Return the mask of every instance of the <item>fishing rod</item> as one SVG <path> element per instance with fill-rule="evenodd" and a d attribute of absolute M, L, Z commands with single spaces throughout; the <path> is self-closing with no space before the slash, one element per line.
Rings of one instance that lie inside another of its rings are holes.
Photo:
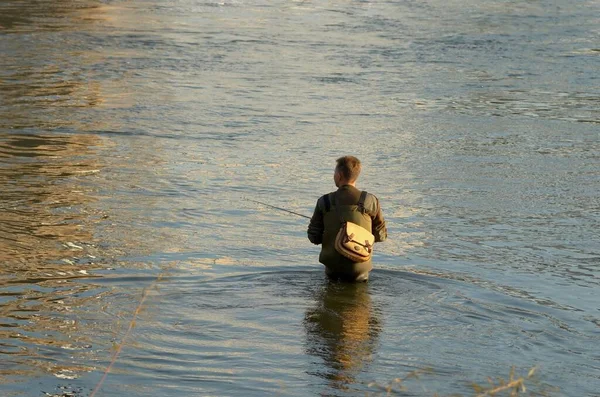
<path fill-rule="evenodd" d="M 246 198 L 246 200 L 256 203 L 275 209 L 289 213 L 299 216 L 304 218 L 311 219 L 311 217 L 292 211 L 279 207 L 275 206 L 259 201 L 251 199 Z"/>
<path fill-rule="evenodd" d="M 304 218 L 311 219 L 311 217 L 292 211 L 279 207 L 263 202 L 251 199 L 246 198 L 244 197 L 245 200 L 249 201 L 269 207 L 275 209 L 292 214 L 299 216 Z M 388 251 L 388 254 L 396 254 L 396 253 L 392 251 Z M 385 253 L 385 249 L 383 252 Z"/>

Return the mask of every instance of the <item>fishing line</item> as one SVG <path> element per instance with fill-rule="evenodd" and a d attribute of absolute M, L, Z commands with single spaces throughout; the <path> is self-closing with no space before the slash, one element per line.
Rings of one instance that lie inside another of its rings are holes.
<path fill-rule="evenodd" d="M 121 341 L 117 346 L 112 356 L 111 360 L 104 373 L 102 377 L 92 392 L 89 397 L 94 397 L 96 393 L 100 390 L 109 373 L 116 362 L 127 339 L 130 336 L 131 332 L 135 326 L 136 320 L 147 297 L 148 291 L 154 288 L 157 283 L 162 279 L 167 270 L 173 266 L 170 266 L 166 269 L 162 271 L 152 283 L 152 284 L 144 289 L 140 300 L 130 322 L 127 330 Z"/>

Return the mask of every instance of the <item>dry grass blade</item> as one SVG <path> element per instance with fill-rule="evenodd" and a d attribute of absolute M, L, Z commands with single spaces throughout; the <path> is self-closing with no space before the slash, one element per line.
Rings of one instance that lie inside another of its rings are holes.
<path fill-rule="evenodd" d="M 471 384 L 475 397 L 493 397 L 501 394 L 513 397 L 517 397 L 522 393 L 526 393 L 527 389 L 525 385 L 525 381 L 531 379 L 536 373 L 537 368 L 534 367 L 529 370 L 526 377 L 517 377 L 514 365 L 510 370 L 508 380 L 498 378 L 494 381 L 491 377 L 487 378 L 489 385 L 480 385 L 475 383 Z M 413 378 L 418 380 L 423 373 L 434 373 L 431 368 L 412 371 L 402 378 L 397 378 L 384 385 L 380 385 L 376 383 L 370 383 L 366 386 L 378 388 L 380 392 L 373 394 L 379 396 L 385 395 L 386 396 L 402 394 L 407 391 L 403 381 Z M 540 395 L 548 396 L 549 389 L 545 388 Z M 440 397 L 441 395 L 437 393 L 432 397 Z M 368 391 L 365 396 L 372 396 Z M 448 397 L 456 396 L 454 395 Z"/>
<path fill-rule="evenodd" d="M 507 382 L 502 379 L 498 379 L 498 384 L 495 384 L 491 378 L 487 378 L 490 384 L 490 388 L 485 388 L 476 384 L 472 385 L 476 394 L 476 397 L 494 396 L 502 392 L 510 390 L 510 396 L 517 396 L 519 392 L 526 392 L 525 380 L 534 376 L 536 371 L 536 366 L 530 369 L 526 378 L 521 377 L 515 378 L 515 367 L 512 366 L 509 375 L 509 381 Z"/>

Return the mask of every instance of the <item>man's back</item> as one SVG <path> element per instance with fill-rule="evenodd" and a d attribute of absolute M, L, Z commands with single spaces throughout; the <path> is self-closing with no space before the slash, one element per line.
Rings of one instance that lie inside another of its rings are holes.
<path fill-rule="evenodd" d="M 335 240 L 342 222 L 352 222 L 372 232 L 376 242 L 384 241 L 387 236 L 386 227 L 378 200 L 373 194 L 367 194 L 365 199 L 363 209 L 359 208 L 359 202 L 362 191 L 351 185 L 341 185 L 337 191 L 323 196 L 319 199 L 308 229 L 308 237 L 311 242 L 322 245 L 319 261 L 326 266 L 326 273 L 331 277 L 353 279 L 368 277 L 368 273 L 372 268 L 371 261 L 357 263 L 338 253 L 335 247 Z"/>

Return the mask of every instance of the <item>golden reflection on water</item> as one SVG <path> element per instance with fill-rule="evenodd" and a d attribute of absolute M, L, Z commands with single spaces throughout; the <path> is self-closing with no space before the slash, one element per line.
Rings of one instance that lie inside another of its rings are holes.
<path fill-rule="evenodd" d="M 49 373 L 60 379 L 73 379 L 81 372 L 91 370 L 92 342 L 96 320 L 107 317 L 101 298 L 106 290 L 77 280 L 92 278 L 91 270 L 98 268 L 107 251 L 95 241 L 96 225 L 105 221 L 106 215 L 95 208 L 97 186 L 93 179 L 106 167 L 100 153 L 109 144 L 107 140 L 85 132 L 92 129 L 107 128 L 111 116 L 95 114 L 93 118 L 83 112 L 103 105 L 106 96 L 119 96 L 114 87 L 110 93 L 104 92 L 102 80 L 97 77 L 93 66 L 106 55 L 86 46 L 84 37 L 65 33 L 92 29 L 98 20 L 110 18 L 107 8 L 96 2 L 35 1 L 30 3 L 7 2 L 0 4 L 0 36 L 3 55 L 0 59 L 0 363 L 0 382 L 7 381 L 7 377 Z M 103 329 L 110 330 L 112 324 L 103 324 Z"/>
<path fill-rule="evenodd" d="M 377 341 L 381 328 L 381 322 L 372 304 L 368 283 L 340 283 L 328 282 L 324 288 L 316 297 L 315 306 L 306 312 L 304 324 L 307 337 L 307 352 L 323 359 L 328 372 L 318 374 L 327 379 L 331 387 L 344 390 L 356 381 L 356 377 L 367 363 L 371 361 L 377 346 Z"/>
<path fill-rule="evenodd" d="M 19 271 L 21 276 L 30 271 L 38 272 L 42 269 L 71 270 L 73 258 L 81 256 L 93 240 L 91 231 L 86 223 L 91 214 L 86 204 L 93 200 L 87 193 L 88 188 L 81 184 L 82 178 L 99 171 L 102 166 L 99 160 L 93 156 L 91 147 L 99 145 L 98 139 L 90 135 L 51 136 L 37 135 L 10 135 L 0 136 L 0 185 L 2 189 L 0 196 L 0 259 L 5 265 L 0 271 L 0 275 Z"/>
<path fill-rule="evenodd" d="M 0 131 L 29 129 L 36 132 L 67 128 L 83 131 L 100 128 L 110 120 L 98 120 L 85 114 L 84 110 L 103 105 L 107 100 L 119 106 L 131 105 L 130 95 L 124 93 L 123 85 L 107 77 L 101 65 L 113 54 L 107 53 L 101 46 L 90 44 L 88 35 L 101 28 L 102 24 L 110 24 L 118 20 L 118 8 L 90 0 L 78 2 L 55 1 L 11 2 L 0 3 L 0 37 L 2 41 L 0 63 Z"/>
<path fill-rule="evenodd" d="M 54 1 L 6 2 L 0 4 L 0 34 L 3 52 L 0 63 L 0 261 L 4 264 L 0 269 L 0 274 L 26 280 L 81 276 L 77 262 L 84 258 L 91 263 L 96 255 L 92 226 L 105 216 L 92 208 L 95 186 L 87 181 L 104 168 L 100 153 L 108 144 L 108 140 L 84 132 L 92 128 L 108 128 L 111 117 L 95 113 L 93 119 L 80 111 L 101 106 L 106 95 L 115 96 L 116 92 L 104 93 L 102 81 L 89 66 L 107 55 L 85 44 L 85 37 L 70 32 L 94 31 L 97 20 L 108 21 L 115 17 L 112 8 L 96 1 L 77 2 Z"/>
<path fill-rule="evenodd" d="M 75 309 L 98 296 L 92 286 L 73 282 L 78 278 L 90 278 L 89 271 L 97 267 L 95 260 L 100 254 L 94 239 L 93 225 L 102 219 L 102 215 L 95 212 L 90 205 L 94 200 L 84 180 L 102 169 L 102 164 L 94 154 L 94 147 L 100 145 L 98 138 L 90 135 L 2 134 L 0 138 L 0 261 L 0 340 L 4 341 L 0 346 L 0 355 L 5 363 L 0 372 L 1 376 L 22 374 L 26 372 L 47 371 L 66 379 L 83 370 L 89 370 L 86 366 L 76 365 L 67 357 L 77 351 L 87 351 L 90 342 L 81 332 Z"/>
<path fill-rule="evenodd" d="M 97 1 L 93 1 L 87 0 L 75 2 L 60 0 L 50 1 L 38 0 L 34 0 L 26 3 L 20 2 L 6 2 L 1 6 L 0 21 L 0 32 L 4 31 L 12 33 L 17 32 L 25 32 L 45 30 L 48 31 L 67 31 L 76 28 L 78 24 L 88 24 L 92 21 L 99 19 L 103 10 L 109 7 Z"/>

